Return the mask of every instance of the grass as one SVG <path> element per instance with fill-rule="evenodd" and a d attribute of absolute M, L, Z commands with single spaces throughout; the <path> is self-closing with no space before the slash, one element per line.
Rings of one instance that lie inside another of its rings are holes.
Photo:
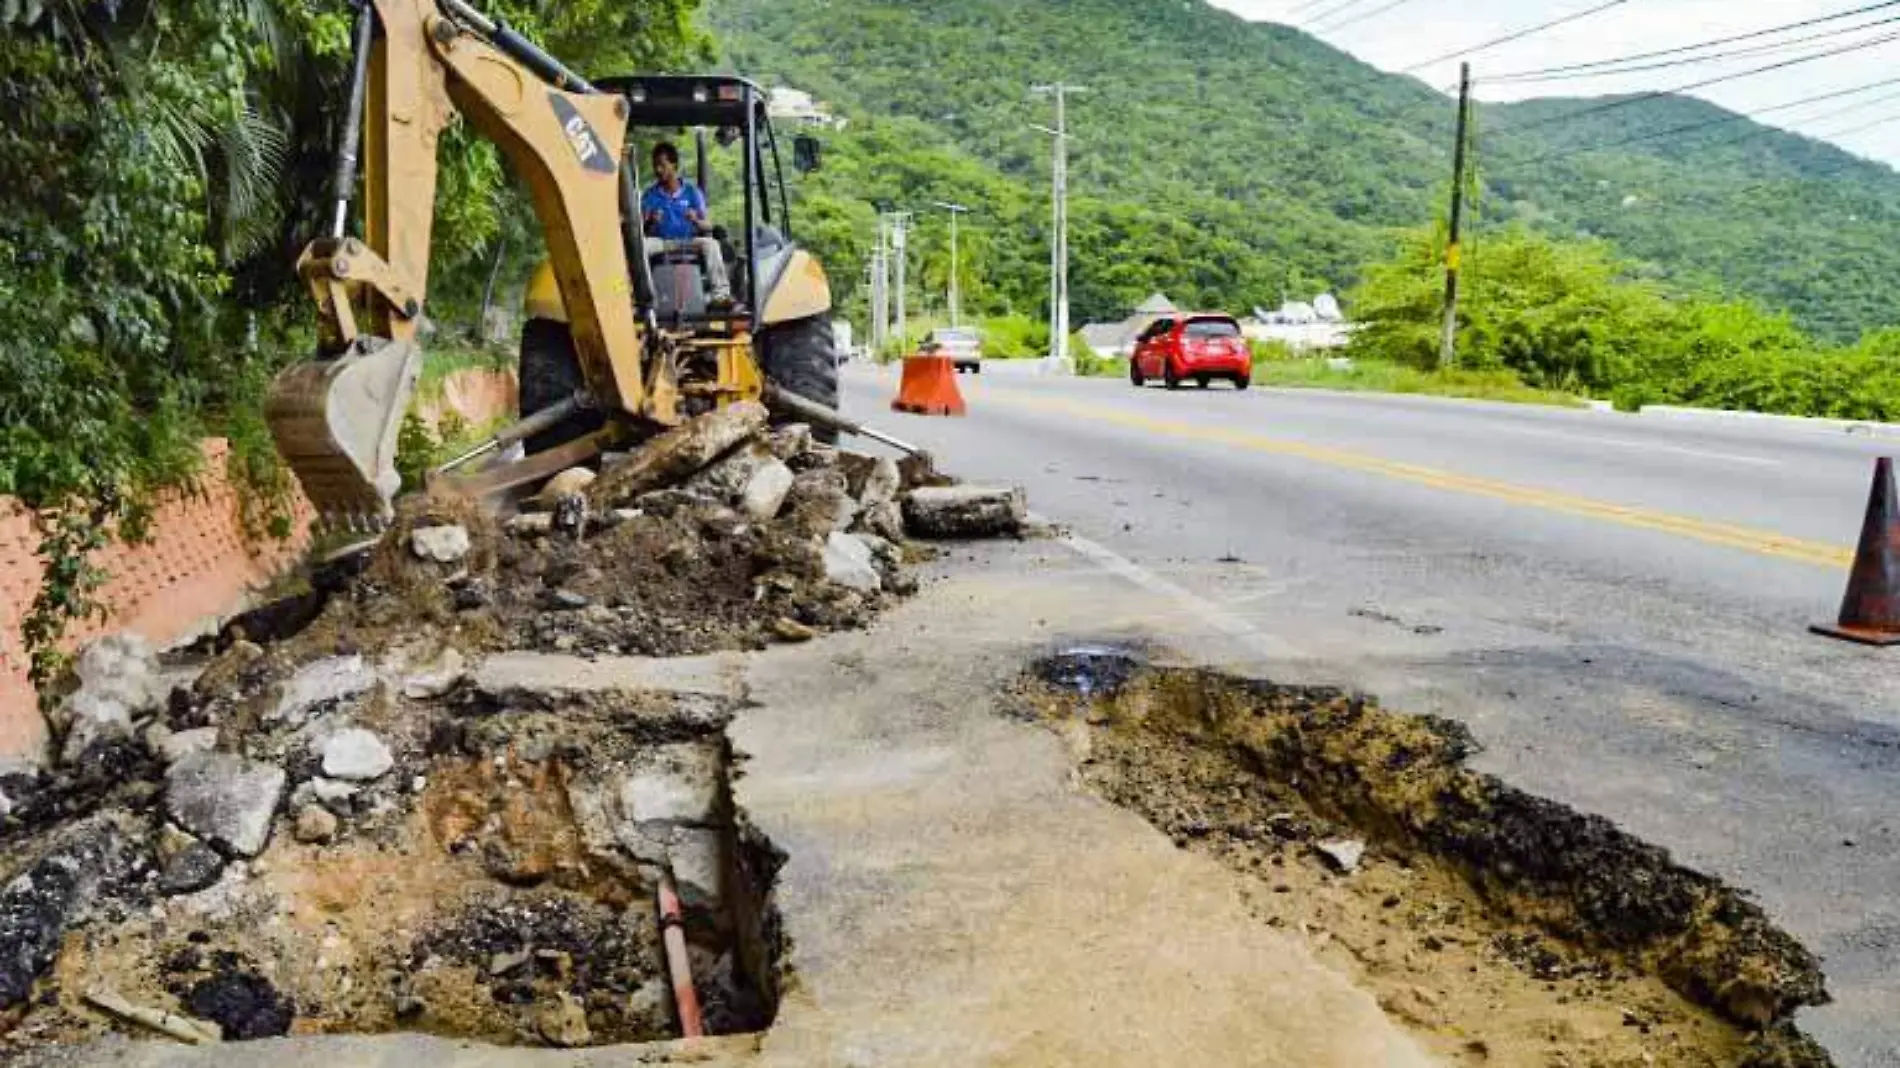
<path fill-rule="evenodd" d="M 1522 404 L 1581 407 L 1584 400 L 1566 392 L 1540 389 L 1526 385 L 1510 371 L 1453 370 L 1429 372 L 1394 363 L 1358 360 L 1346 369 L 1335 369 L 1326 359 L 1256 362 L 1254 378 L 1255 385 L 1278 388 L 1319 388 L 1352 391 L 1441 396 Z"/>
<path fill-rule="evenodd" d="M 440 396 L 444 381 L 457 372 L 473 369 L 488 370 L 512 369 L 515 362 L 514 354 L 502 348 L 482 347 L 462 342 L 438 340 L 426 346 L 423 368 L 418 387 L 418 397 L 434 398 Z"/>
<path fill-rule="evenodd" d="M 1581 407 L 1584 400 L 1572 394 L 1527 386 L 1511 372 L 1457 370 L 1432 373 L 1393 363 L 1359 360 L 1346 369 L 1334 369 L 1326 359 L 1255 360 L 1253 385 L 1277 388 L 1316 388 L 1348 391 L 1439 396 L 1523 404 Z M 1078 374 L 1090 377 L 1126 378 L 1129 361 L 1120 357 L 1078 358 Z"/>

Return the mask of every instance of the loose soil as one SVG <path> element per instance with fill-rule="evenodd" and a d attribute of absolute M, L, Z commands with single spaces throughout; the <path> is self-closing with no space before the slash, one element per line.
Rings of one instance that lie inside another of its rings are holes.
<path fill-rule="evenodd" d="M 450 643 L 467 652 L 520 649 L 581 654 L 675 656 L 729 649 L 759 649 L 773 643 L 777 622 L 785 618 L 822 631 L 861 628 L 885 606 L 890 593 L 862 593 L 824 582 L 820 553 L 811 538 L 787 520 L 747 525 L 722 504 L 679 491 L 661 491 L 644 499 L 638 515 L 605 526 L 598 516 L 577 530 L 532 537 L 511 536 L 493 518 L 465 500 L 420 497 L 403 500 L 396 524 L 350 582 L 316 582 L 316 591 L 233 621 L 216 644 L 227 647 L 238 638 L 282 642 L 285 655 L 303 658 L 426 643 Z M 448 522 L 468 528 L 474 548 L 455 566 L 417 560 L 407 548 L 409 530 Z"/>
<path fill-rule="evenodd" d="M 1058 730 L 1076 758 L 1080 780 L 1109 800 L 1135 811 L 1175 841 L 1240 873 L 1245 901 L 1262 922 L 1300 934 L 1319 956 L 1352 975 L 1447 1063 L 1616 1068 L 1639 1065 L 1816 1067 L 1831 1064 L 1825 1052 L 1789 1023 L 1795 1009 L 1827 1000 L 1816 959 L 1740 894 L 1713 879 L 1674 865 L 1664 851 L 1621 832 L 1608 822 L 1529 795 L 1463 767 L 1476 744 L 1455 722 L 1382 710 L 1372 698 L 1328 689 L 1289 687 L 1202 670 L 1154 667 L 1126 649 L 1083 648 L 1040 661 L 1020 685 L 1020 709 Z M 1365 844 L 1365 856 L 1349 874 L 1319 848 L 1342 840 Z"/>

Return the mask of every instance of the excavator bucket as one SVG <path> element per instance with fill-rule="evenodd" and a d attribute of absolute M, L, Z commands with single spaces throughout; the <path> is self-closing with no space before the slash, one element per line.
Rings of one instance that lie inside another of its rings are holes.
<path fill-rule="evenodd" d="M 277 375 L 266 404 L 266 417 L 280 454 L 288 461 L 312 504 L 328 522 L 362 528 L 387 519 L 402 480 L 395 466 L 399 430 L 423 366 L 422 350 L 413 342 L 370 338 L 340 357 L 297 364 Z"/>

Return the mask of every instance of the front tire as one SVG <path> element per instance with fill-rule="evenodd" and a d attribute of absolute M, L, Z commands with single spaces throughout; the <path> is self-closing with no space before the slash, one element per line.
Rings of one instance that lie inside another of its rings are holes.
<path fill-rule="evenodd" d="M 1164 362 L 1163 369 L 1163 377 L 1165 388 L 1169 390 L 1178 390 L 1181 385 L 1181 381 L 1172 362 Z"/>
<path fill-rule="evenodd" d="M 1137 388 L 1145 387 L 1146 379 L 1141 370 L 1138 361 L 1131 357 L 1129 365 L 1129 376 L 1132 385 Z"/>
<path fill-rule="evenodd" d="M 1238 391 L 1245 391 L 1249 389 L 1251 382 L 1250 376 L 1246 375 L 1235 376 L 1233 380 L 1234 388 Z"/>
<path fill-rule="evenodd" d="M 835 411 L 839 409 L 839 386 L 838 363 L 830 313 L 825 313 L 768 326 L 758 335 L 762 371 L 765 377 L 786 391 Z M 812 426 L 814 438 L 827 444 L 835 444 L 838 434 L 834 428 Z"/>
<path fill-rule="evenodd" d="M 546 319 L 530 319 L 523 325 L 518 370 L 520 416 L 525 418 L 566 400 L 586 385 L 569 325 Z M 543 452 L 598 430 L 605 425 L 605 414 L 596 410 L 578 413 L 525 441 L 526 452 L 531 455 Z"/>

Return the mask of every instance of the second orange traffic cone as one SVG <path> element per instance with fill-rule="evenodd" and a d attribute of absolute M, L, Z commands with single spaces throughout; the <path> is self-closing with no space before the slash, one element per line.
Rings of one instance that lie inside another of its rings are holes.
<path fill-rule="evenodd" d="M 1861 538 L 1838 622 L 1832 625 L 1819 624 L 1810 628 L 1816 633 L 1874 646 L 1900 645 L 1900 496 L 1897 492 L 1892 458 L 1879 458 L 1877 464 Z"/>
<path fill-rule="evenodd" d="M 961 416 L 966 414 L 966 406 L 957 384 L 953 361 L 948 357 L 918 355 L 905 358 L 899 394 L 890 407 L 896 411 L 926 415 Z"/>

